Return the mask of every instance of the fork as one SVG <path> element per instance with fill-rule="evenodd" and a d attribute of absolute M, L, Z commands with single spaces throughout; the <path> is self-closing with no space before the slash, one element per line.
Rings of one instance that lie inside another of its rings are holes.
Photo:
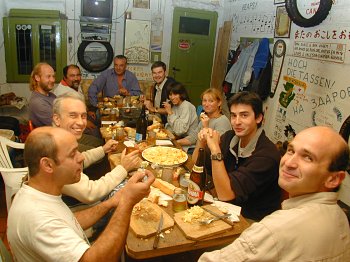
<path fill-rule="evenodd" d="M 200 220 L 199 223 L 203 225 L 207 225 L 215 221 L 219 220 L 223 218 L 227 218 L 231 216 L 231 214 L 226 214 L 221 216 L 215 217 L 213 217 L 209 219 Z"/>

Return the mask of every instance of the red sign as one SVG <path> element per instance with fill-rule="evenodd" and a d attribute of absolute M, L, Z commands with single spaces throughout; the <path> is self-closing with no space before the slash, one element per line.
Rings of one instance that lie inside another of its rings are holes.
<path fill-rule="evenodd" d="M 191 46 L 188 40 L 179 40 L 179 41 L 178 45 L 179 49 L 183 50 L 187 50 L 190 49 Z"/>

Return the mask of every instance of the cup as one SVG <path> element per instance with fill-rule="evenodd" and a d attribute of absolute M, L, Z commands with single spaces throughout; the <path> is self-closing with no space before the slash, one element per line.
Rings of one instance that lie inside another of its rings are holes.
<path fill-rule="evenodd" d="M 119 97 L 116 99 L 117 107 L 119 108 L 123 107 L 123 97 Z"/>
<path fill-rule="evenodd" d="M 136 150 L 139 150 L 135 147 L 126 147 L 126 154 L 128 154 Z"/>
<path fill-rule="evenodd" d="M 145 95 L 144 94 L 140 94 L 139 99 L 140 103 L 142 103 L 143 104 L 145 100 Z"/>
<path fill-rule="evenodd" d="M 173 168 L 165 167 L 167 168 L 163 168 L 162 175 L 162 180 L 166 181 L 167 182 L 172 183 L 173 181 Z"/>
<path fill-rule="evenodd" d="M 179 212 L 187 209 L 187 201 L 186 194 L 184 190 L 180 188 L 176 188 L 174 191 L 173 198 L 173 211 L 175 212 Z"/>
<path fill-rule="evenodd" d="M 119 141 L 123 142 L 125 137 L 125 133 L 123 128 L 117 128 L 116 131 L 116 140 Z"/>
<path fill-rule="evenodd" d="M 131 107 L 132 106 L 131 103 L 131 96 L 126 96 L 125 99 L 125 106 L 127 107 Z"/>
<path fill-rule="evenodd" d="M 156 144 L 156 134 L 155 132 L 151 130 L 151 131 L 148 132 L 147 140 L 147 144 L 150 146 L 155 146 Z"/>
<path fill-rule="evenodd" d="M 112 121 L 116 121 L 117 119 L 117 113 L 115 109 L 113 108 L 111 111 L 109 117 L 111 122 Z"/>

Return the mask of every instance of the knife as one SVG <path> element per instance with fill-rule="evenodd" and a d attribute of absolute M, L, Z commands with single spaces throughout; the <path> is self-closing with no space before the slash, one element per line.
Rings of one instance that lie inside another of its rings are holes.
<path fill-rule="evenodd" d="M 211 210 L 204 207 L 201 208 L 203 209 L 207 212 L 223 221 L 228 224 L 232 226 L 234 226 L 234 223 L 228 219 L 224 217 L 223 216 L 218 214 Z"/>
<path fill-rule="evenodd" d="M 153 245 L 153 249 L 156 249 L 158 246 L 158 244 L 162 228 L 163 224 L 163 213 L 161 213 L 160 219 L 158 227 L 154 241 Z"/>

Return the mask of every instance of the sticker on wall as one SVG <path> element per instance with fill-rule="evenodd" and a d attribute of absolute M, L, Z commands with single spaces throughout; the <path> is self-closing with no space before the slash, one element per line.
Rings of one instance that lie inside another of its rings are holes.
<path fill-rule="evenodd" d="M 272 76 L 271 87 L 272 92 L 270 93 L 270 97 L 273 98 L 275 94 L 280 78 L 283 65 L 286 51 L 286 44 L 284 40 L 277 40 L 274 45 L 273 52 L 273 60 L 272 64 L 273 68 Z"/>
<path fill-rule="evenodd" d="M 289 82 L 285 82 L 287 83 L 283 84 L 285 91 L 283 91 L 280 93 L 279 102 L 284 108 L 287 108 L 290 103 L 294 98 L 295 97 L 294 88 L 294 84 Z"/>
<path fill-rule="evenodd" d="M 192 47 L 191 46 L 190 40 L 186 40 L 180 39 L 182 40 L 179 40 L 178 44 L 178 48 L 181 50 L 188 50 Z"/>
<path fill-rule="evenodd" d="M 286 10 L 285 6 L 277 6 L 276 11 L 275 29 L 275 33 L 274 36 L 278 38 L 289 38 L 290 36 L 291 21 Z"/>

